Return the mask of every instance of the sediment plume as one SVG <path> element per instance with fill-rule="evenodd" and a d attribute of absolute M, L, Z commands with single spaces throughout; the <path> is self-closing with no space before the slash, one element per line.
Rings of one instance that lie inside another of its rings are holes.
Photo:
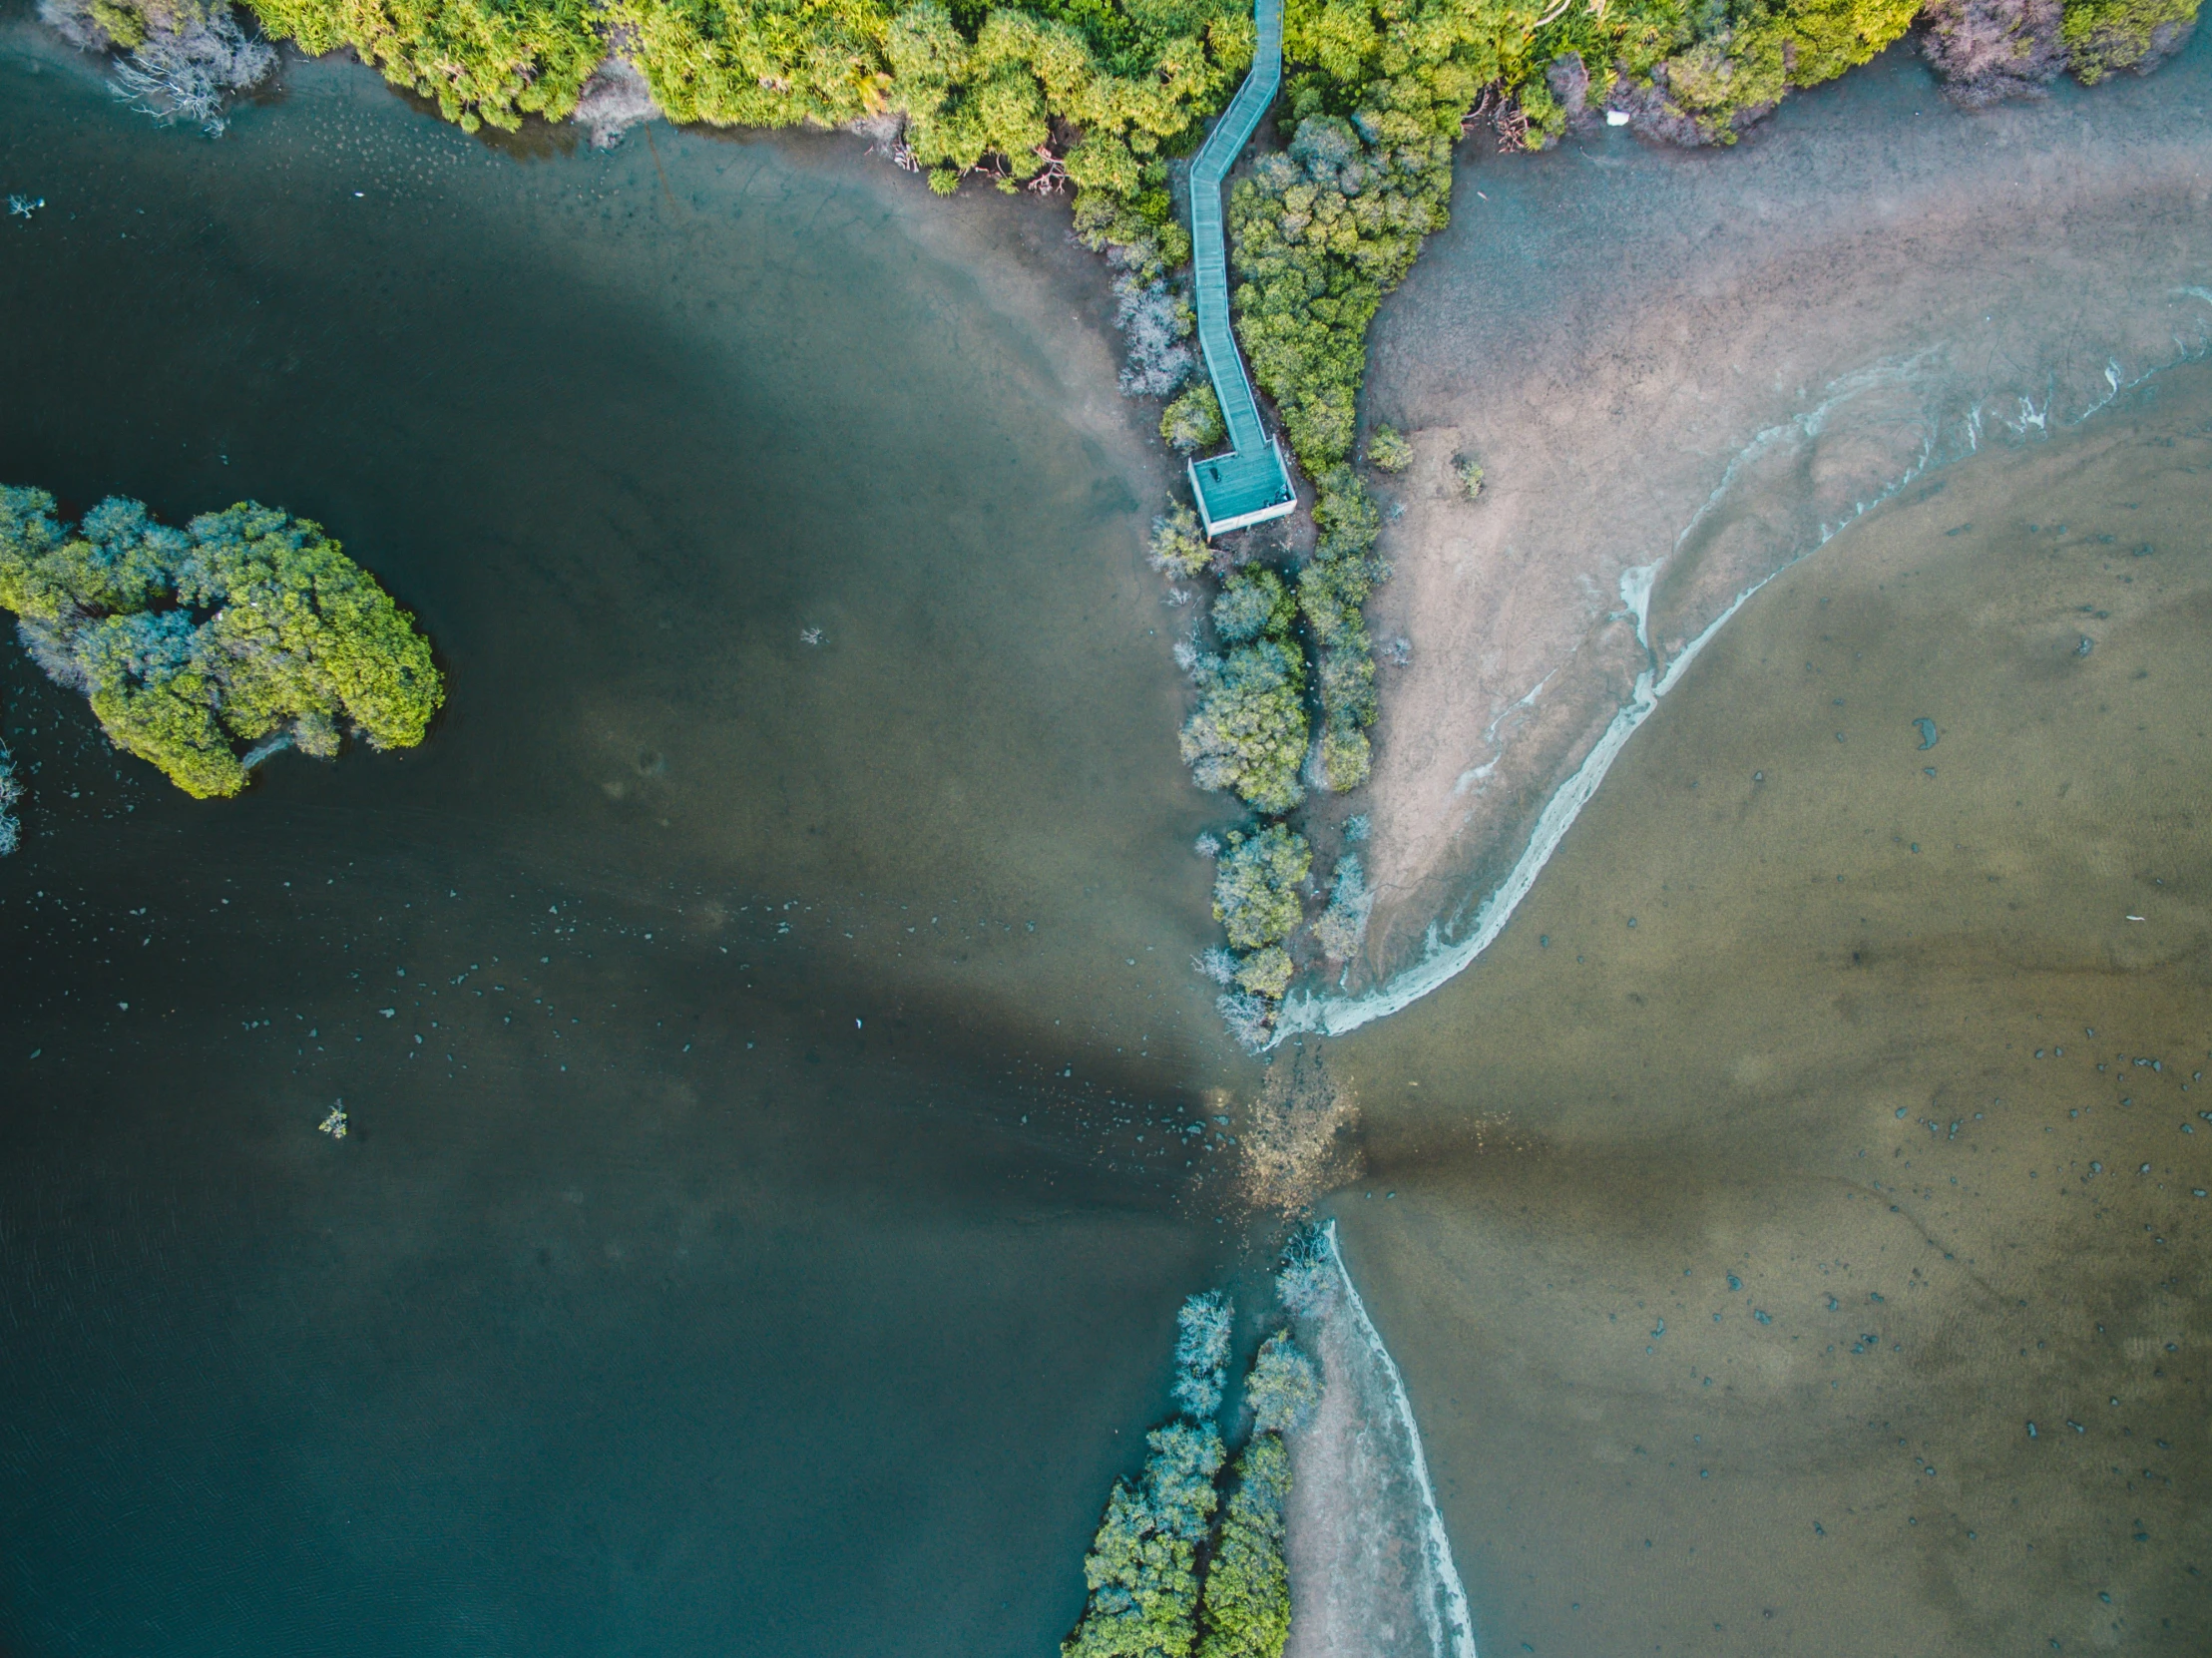
<path fill-rule="evenodd" d="M 1245 1201 L 1255 1210 L 1294 1215 L 1307 1210 L 1324 1192 L 1356 1177 L 1361 1163 L 1356 1137 L 1358 1110 L 1352 1094 L 1332 1078 L 1320 1047 L 1297 1044 L 1280 1053 L 1269 1068 L 1259 1096 L 1251 1103 L 1239 1140 L 1243 1155 L 1239 1181 Z"/>

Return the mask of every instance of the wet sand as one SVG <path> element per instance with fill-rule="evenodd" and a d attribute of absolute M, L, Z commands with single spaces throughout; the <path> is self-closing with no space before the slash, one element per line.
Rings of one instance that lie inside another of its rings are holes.
<path fill-rule="evenodd" d="M 1331 1291 L 1295 1321 L 1296 1338 L 1321 1364 L 1325 1391 L 1313 1419 L 1287 1438 L 1294 1482 L 1286 1511 L 1293 1620 L 1284 1658 L 1475 1658 L 1471 1615 L 1435 1499 L 1401 1378 L 1382 1345 L 1338 1254 L 1333 1254 Z"/>
<path fill-rule="evenodd" d="M 1452 227 L 1433 241 L 1376 326 L 1368 415 L 1408 428 L 1420 458 L 1386 495 L 1385 553 L 1397 570 L 1375 605 L 1375 636 L 1411 640 L 1409 665 L 1387 669 L 1372 799 L 1371 874 L 1382 894 L 1354 999 L 1478 929 L 1481 907 L 1523 853 L 1538 814 L 1598 741 L 1647 668 L 1661 672 L 1747 587 L 1809 550 L 1912 473 L 1982 447 L 2037 439 L 2212 336 L 2212 35 L 2154 75 L 1974 116 L 1950 108 L 1906 49 L 1805 96 L 1731 152 L 1664 152 L 1600 128 L 1536 161 L 1463 150 Z M 1489 487 L 1475 505 L 1455 498 L 1448 466 L 1463 452 L 1485 463 Z M 1338 1031 L 1386 1006 L 1336 1000 L 1325 1021 Z M 1639 583 L 1650 590 L 1644 640 L 1635 616 Z"/>
<path fill-rule="evenodd" d="M 1626 753 L 1497 947 L 1445 991 L 1330 1049 L 1363 1104 L 1369 1173 L 1334 1201 L 1350 1266 L 1410 1389 L 1484 1652 L 1917 1654 L 2104 1649 L 2193 1654 L 2212 1644 L 2212 1513 L 2201 1495 L 2212 1468 L 2212 850 L 2204 810 L 2212 704 L 2202 654 L 2212 611 L 2212 368 L 2185 367 L 2074 435 L 1973 461 L 1876 514 L 1764 591 L 1716 640 Z"/>

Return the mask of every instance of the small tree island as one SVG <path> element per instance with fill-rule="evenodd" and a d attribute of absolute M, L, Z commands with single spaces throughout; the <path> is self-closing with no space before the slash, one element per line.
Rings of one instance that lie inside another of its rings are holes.
<path fill-rule="evenodd" d="M 56 520 L 54 497 L 41 489 L 0 486 L 0 608 L 15 614 L 19 638 L 52 680 L 84 693 L 114 744 L 154 764 L 196 799 L 234 795 L 244 788 L 257 761 L 282 747 L 333 758 L 347 731 L 381 750 L 420 743 L 445 694 L 429 643 L 381 587 L 312 522 L 249 501 L 195 518 L 183 529 L 159 524 L 141 502 L 111 496 L 72 529 Z"/>

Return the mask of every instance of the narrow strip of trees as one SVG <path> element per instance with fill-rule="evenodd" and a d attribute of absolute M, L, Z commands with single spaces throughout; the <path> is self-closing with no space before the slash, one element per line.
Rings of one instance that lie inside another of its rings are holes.
<path fill-rule="evenodd" d="M 1233 1312 L 1224 1294 L 1191 1296 L 1179 1313 L 1172 1392 L 1182 1415 L 1147 1436 L 1150 1456 L 1137 1479 L 1117 1482 L 1084 1565 L 1088 1597 L 1082 1619 L 1062 1646 L 1063 1658 L 1278 1658 L 1289 1633 L 1291 1610 L 1284 1514 L 1292 1478 L 1282 1437 L 1305 1425 L 1321 1395 L 1319 1369 L 1283 1328 L 1261 1345 L 1245 1380 L 1242 1405 L 1252 1429 L 1229 1469 L 1226 1509 L 1218 1486 L 1228 1454 L 1216 1421 L 1223 1399 L 1233 1328 Z"/>

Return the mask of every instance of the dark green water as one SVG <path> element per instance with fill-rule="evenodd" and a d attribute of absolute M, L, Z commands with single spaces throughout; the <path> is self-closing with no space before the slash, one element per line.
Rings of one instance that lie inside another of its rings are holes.
<path fill-rule="evenodd" d="M 0 886 L 0 1646 L 28 1653 L 1014 1653 L 1050 1648 L 1080 1607 L 1082 1547 L 1108 1485 L 1164 1403 L 1173 1308 L 1233 1264 L 1214 1158 L 1160 1125 L 1245 1077 L 1186 959 L 1208 940 L 1203 865 L 1184 849 L 1209 815 L 1176 764 L 1170 630 L 1139 552 L 1158 465 L 1128 433 L 1090 313 L 1102 284 L 1071 285 L 1053 209 L 950 213 L 849 140 L 737 145 L 661 133 L 609 157 L 495 152 L 417 114 L 359 69 L 292 66 L 286 96 L 212 144 L 122 112 L 80 59 L 16 25 L 0 36 L 0 190 L 45 197 L 44 211 L 0 225 L 0 479 L 48 486 L 74 511 L 123 490 L 173 519 L 252 496 L 319 519 L 421 619 L 451 680 L 449 709 L 421 751 L 320 765 L 281 756 L 241 800 L 197 805 L 105 747 L 83 706 L 5 651 L 5 734 L 33 789 Z M 335 1144 L 314 1127 L 342 1094 L 354 1132 Z"/>

